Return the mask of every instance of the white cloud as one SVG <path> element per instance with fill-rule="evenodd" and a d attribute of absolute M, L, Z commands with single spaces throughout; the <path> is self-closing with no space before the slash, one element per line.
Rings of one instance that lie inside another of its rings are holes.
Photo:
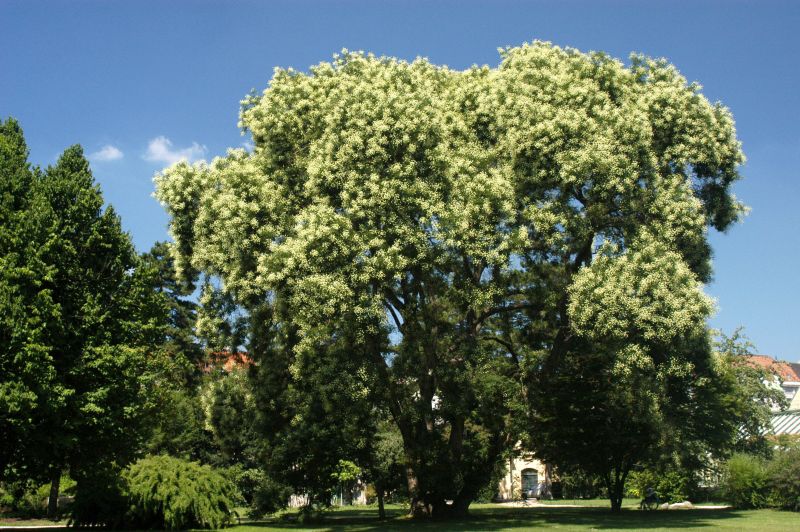
<path fill-rule="evenodd" d="M 99 150 L 89 155 L 88 158 L 92 161 L 100 162 L 113 161 L 121 159 L 125 156 L 122 151 L 116 147 L 112 145 L 105 145 Z"/>
<path fill-rule="evenodd" d="M 182 160 L 192 162 L 203 157 L 207 150 L 206 146 L 193 142 L 191 146 L 181 149 L 173 149 L 173 142 L 164 136 L 159 136 L 149 141 L 147 150 L 144 156 L 144 160 L 170 165 Z"/>

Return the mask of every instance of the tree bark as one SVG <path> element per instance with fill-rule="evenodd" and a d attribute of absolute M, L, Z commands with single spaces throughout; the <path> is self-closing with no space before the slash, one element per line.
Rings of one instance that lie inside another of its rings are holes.
<path fill-rule="evenodd" d="M 621 511 L 622 500 L 624 495 L 624 490 L 626 478 L 629 470 L 626 468 L 616 468 L 611 472 L 605 476 L 607 488 L 609 493 L 609 497 L 611 504 L 611 509 L 613 513 L 620 513 Z"/>
<path fill-rule="evenodd" d="M 61 470 L 56 470 L 51 473 L 51 483 L 48 501 L 47 517 L 54 520 L 57 518 L 58 506 L 58 501 L 60 486 Z"/>
<path fill-rule="evenodd" d="M 384 492 L 382 488 L 378 488 L 377 491 L 378 506 L 379 518 L 381 520 L 385 520 L 386 516 L 384 504 Z"/>
<path fill-rule="evenodd" d="M 423 497 L 419 486 L 419 482 L 415 470 L 411 464 L 406 464 L 406 473 L 407 483 L 410 500 L 410 504 L 409 515 L 414 518 L 429 516 L 431 511 Z M 408 456 L 408 451 L 405 452 Z"/>
<path fill-rule="evenodd" d="M 545 466 L 545 472 L 544 489 L 540 494 L 540 498 L 549 500 L 553 499 L 552 488 L 552 465 L 548 462 Z"/>

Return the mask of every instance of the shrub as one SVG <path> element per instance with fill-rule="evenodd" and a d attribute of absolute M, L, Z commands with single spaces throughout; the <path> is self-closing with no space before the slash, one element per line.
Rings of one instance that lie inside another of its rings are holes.
<path fill-rule="evenodd" d="M 253 495 L 257 485 L 261 480 L 264 474 L 262 470 L 254 468 L 246 468 L 241 464 L 235 464 L 222 470 L 225 475 L 235 486 L 239 499 L 235 501 L 237 505 L 244 505 L 251 506 L 253 501 Z"/>
<path fill-rule="evenodd" d="M 116 467 L 106 469 L 94 470 L 87 474 L 76 473 L 77 485 L 75 489 L 75 498 L 72 505 L 70 525 L 81 528 L 100 526 L 119 528 L 126 525 L 126 517 L 127 503 L 124 493 L 124 485 Z"/>
<path fill-rule="evenodd" d="M 273 513 L 286 507 L 289 499 L 292 493 L 292 489 L 287 486 L 273 480 L 263 473 L 260 480 L 253 490 L 252 514 L 257 516 Z"/>
<path fill-rule="evenodd" d="M 39 484 L 31 480 L 23 480 L 8 484 L 4 491 L 0 503 L 7 508 L 16 516 L 26 518 L 33 518 L 44 517 L 47 512 L 47 507 L 50 484 Z"/>
<path fill-rule="evenodd" d="M 770 504 L 786 510 L 800 511 L 800 448 L 794 448 L 778 453 L 769 467 Z"/>
<path fill-rule="evenodd" d="M 632 472 L 628 479 L 626 495 L 638 498 L 644 498 L 648 488 L 653 488 L 660 499 L 665 502 L 678 502 L 689 500 L 696 487 L 696 483 L 691 472 L 675 467 L 664 469 L 648 469 Z"/>
<path fill-rule="evenodd" d="M 219 528 L 230 524 L 236 495 L 235 487 L 225 476 L 208 466 L 164 455 L 145 458 L 132 465 L 123 474 L 126 496 L 130 505 L 129 516 L 131 526 L 147 528 L 184 529 L 191 528 Z"/>
<path fill-rule="evenodd" d="M 729 459 L 726 465 L 723 481 L 723 492 L 730 503 L 736 508 L 760 508 L 766 506 L 769 487 L 769 475 L 766 463 L 762 458 L 756 456 L 744 454 L 736 454 Z"/>
<path fill-rule="evenodd" d="M 679 469 L 672 469 L 664 471 L 660 474 L 656 488 L 658 495 L 661 499 L 672 503 L 685 501 L 690 499 L 691 495 L 695 488 L 695 483 L 692 473 L 685 470 Z"/>
<path fill-rule="evenodd" d="M 632 471 L 629 475 L 626 484 L 626 496 L 636 498 L 644 498 L 647 492 L 648 488 L 656 489 L 658 482 L 657 474 L 651 469 L 643 469 L 638 471 Z"/>
<path fill-rule="evenodd" d="M 488 481 L 478 492 L 474 502 L 479 503 L 489 503 L 495 501 L 499 497 L 498 487 L 506 473 L 506 469 L 505 466 L 507 462 L 503 461 L 495 466 Z"/>
<path fill-rule="evenodd" d="M 0 485 L 0 511 L 8 512 L 18 517 L 31 518 L 40 518 L 46 516 L 50 489 L 50 483 L 39 483 L 33 480 L 18 480 Z M 60 482 L 62 496 L 73 493 L 75 482 L 67 475 L 62 475 Z M 66 508 L 59 506 L 59 514 L 63 514 Z"/>
<path fill-rule="evenodd" d="M 12 511 L 13 509 L 15 499 L 13 495 L 9 489 L 8 485 L 4 483 L 0 483 L 0 514 L 6 513 Z"/>
<path fill-rule="evenodd" d="M 568 499 L 592 499 L 607 496 L 607 490 L 601 478 L 594 475 L 587 474 L 579 470 L 572 470 L 574 471 L 560 473 L 558 478 L 561 484 L 561 490 L 563 498 Z"/>

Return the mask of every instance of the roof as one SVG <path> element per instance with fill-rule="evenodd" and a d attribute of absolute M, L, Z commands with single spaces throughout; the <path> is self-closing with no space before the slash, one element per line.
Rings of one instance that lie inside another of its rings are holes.
<path fill-rule="evenodd" d="M 772 433 L 776 435 L 782 435 L 786 434 L 791 435 L 800 435 L 800 410 L 794 410 L 777 413 L 773 415 L 771 424 L 772 426 Z"/>
<path fill-rule="evenodd" d="M 794 382 L 800 382 L 800 364 L 778 361 L 767 355 L 747 355 L 749 363 L 766 369 L 778 375 L 783 381 Z"/>
<path fill-rule="evenodd" d="M 204 372 L 209 373 L 214 368 L 221 368 L 226 372 L 230 372 L 235 369 L 243 367 L 250 367 L 254 362 L 247 352 L 218 351 L 209 353 L 208 360 L 203 369 Z"/>

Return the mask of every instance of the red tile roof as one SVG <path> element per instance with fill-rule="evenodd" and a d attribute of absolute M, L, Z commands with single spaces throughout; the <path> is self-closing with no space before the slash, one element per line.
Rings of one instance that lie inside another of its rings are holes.
<path fill-rule="evenodd" d="M 781 361 L 777 361 L 768 355 L 748 355 L 748 361 L 752 364 L 771 371 L 777 375 L 784 381 L 796 382 L 800 381 L 800 364 L 793 364 Z"/>
<path fill-rule="evenodd" d="M 208 361 L 203 369 L 207 374 L 214 368 L 221 368 L 225 371 L 230 373 L 234 369 L 251 366 L 253 362 L 252 358 L 245 352 L 218 351 L 209 353 Z"/>

